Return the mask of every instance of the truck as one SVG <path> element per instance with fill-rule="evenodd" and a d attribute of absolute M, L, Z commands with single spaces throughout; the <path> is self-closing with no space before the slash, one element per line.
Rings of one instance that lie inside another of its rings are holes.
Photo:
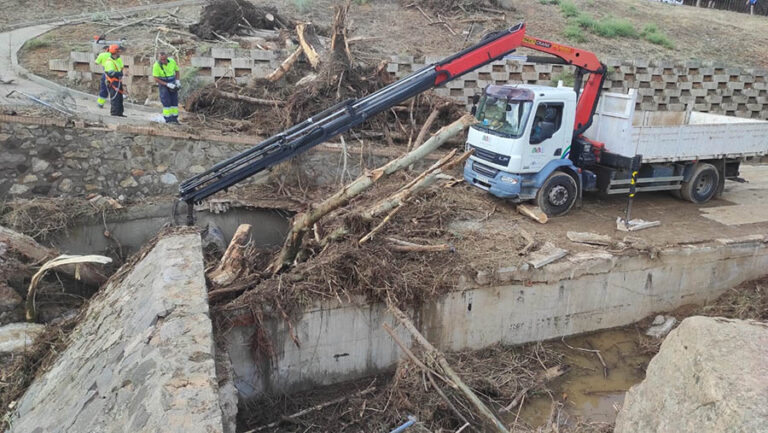
<path fill-rule="evenodd" d="M 581 198 L 584 191 L 593 191 L 608 184 L 613 192 L 618 193 L 627 185 L 634 191 L 633 179 L 639 173 L 643 188 L 663 188 L 678 189 L 683 197 L 704 201 L 712 196 L 704 188 L 688 191 L 683 185 L 716 185 L 720 191 L 723 179 L 738 177 L 738 160 L 749 153 L 743 148 L 721 151 L 700 161 L 687 157 L 657 162 L 643 159 L 628 148 L 619 151 L 612 134 L 623 126 L 610 118 L 613 109 L 610 101 L 597 111 L 607 67 L 591 52 L 526 35 L 526 25 L 522 22 L 509 28 L 488 34 L 477 43 L 436 63 L 428 65 L 364 97 L 347 99 L 182 182 L 179 188 L 179 200 L 187 203 L 187 224 L 193 224 L 193 205 L 248 178 L 349 130 L 369 118 L 432 88 L 440 86 L 478 68 L 509 56 L 519 48 L 528 48 L 548 55 L 526 57 L 531 62 L 570 65 L 575 67 L 574 88 L 519 85 L 490 86 L 474 99 L 474 111 L 480 123 L 469 131 L 467 145 L 475 152 L 464 167 L 464 178 L 470 183 L 495 195 L 517 201 L 535 199 L 546 213 L 553 216 L 567 213 Z M 766 135 L 764 129 L 756 128 L 754 140 Z M 637 145 L 634 152 L 646 150 Z M 648 130 L 645 126 L 640 130 L 645 135 Z"/>
<path fill-rule="evenodd" d="M 533 200 L 547 216 L 564 215 L 580 202 L 583 192 L 595 191 L 607 195 L 639 192 L 668 190 L 680 198 L 696 203 L 704 203 L 722 192 L 726 179 L 739 180 L 739 164 L 746 158 L 765 155 L 768 151 L 768 122 L 700 112 L 651 112 L 635 111 L 637 92 L 631 88 L 628 94 L 612 93 L 601 94 L 590 123 L 580 134 L 578 124 L 573 129 L 566 127 L 577 122 L 577 92 L 574 88 L 521 85 L 493 85 L 485 88 L 473 108 L 479 123 L 470 127 L 465 145 L 474 151 L 464 166 L 464 178 L 467 182 L 496 196 L 517 202 Z"/>

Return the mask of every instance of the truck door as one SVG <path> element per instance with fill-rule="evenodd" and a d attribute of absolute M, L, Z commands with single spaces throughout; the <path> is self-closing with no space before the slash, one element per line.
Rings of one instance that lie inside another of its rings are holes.
<path fill-rule="evenodd" d="M 564 102 L 540 102 L 536 109 L 530 132 L 528 162 L 528 167 L 524 167 L 532 170 L 543 168 L 549 161 L 567 157 L 569 149 L 566 145 L 566 137 L 573 132 L 568 128 L 563 128 L 563 122 Z"/>

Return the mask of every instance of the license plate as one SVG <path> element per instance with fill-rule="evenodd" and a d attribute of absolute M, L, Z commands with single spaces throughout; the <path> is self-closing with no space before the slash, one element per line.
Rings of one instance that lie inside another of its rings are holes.
<path fill-rule="evenodd" d="M 480 182 L 487 183 L 485 184 L 490 184 L 490 180 L 488 178 L 481 176 L 475 176 L 475 179 Z"/>

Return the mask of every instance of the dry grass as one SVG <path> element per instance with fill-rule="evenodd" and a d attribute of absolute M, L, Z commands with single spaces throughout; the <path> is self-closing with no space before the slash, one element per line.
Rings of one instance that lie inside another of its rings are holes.
<path fill-rule="evenodd" d="M 0 203 L 0 224 L 12 229 L 28 235 L 38 240 L 47 238 L 51 234 L 66 230 L 71 222 L 81 218 L 100 214 L 104 212 L 109 212 L 111 208 L 96 206 L 84 199 L 74 198 L 35 198 L 16 200 Z"/>

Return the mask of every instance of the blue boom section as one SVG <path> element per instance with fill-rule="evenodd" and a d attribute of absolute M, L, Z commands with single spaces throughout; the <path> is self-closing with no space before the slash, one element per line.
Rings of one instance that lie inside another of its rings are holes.
<path fill-rule="evenodd" d="M 260 143 L 248 150 L 217 164 L 208 170 L 181 183 L 180 188 L 180 199 L 191 205 L 232 186 L 278 163 L 301 153 L 362 123 L 367 119 L 437 85 L 442 84 L 514 51 L 519 44 L 516 40 L 522 37 L 525 26 L 521 23 L 513 27 L 487 36 L 481 42 L 435 64 L 429 65 L 365 97 L 346 100 Z"/>

